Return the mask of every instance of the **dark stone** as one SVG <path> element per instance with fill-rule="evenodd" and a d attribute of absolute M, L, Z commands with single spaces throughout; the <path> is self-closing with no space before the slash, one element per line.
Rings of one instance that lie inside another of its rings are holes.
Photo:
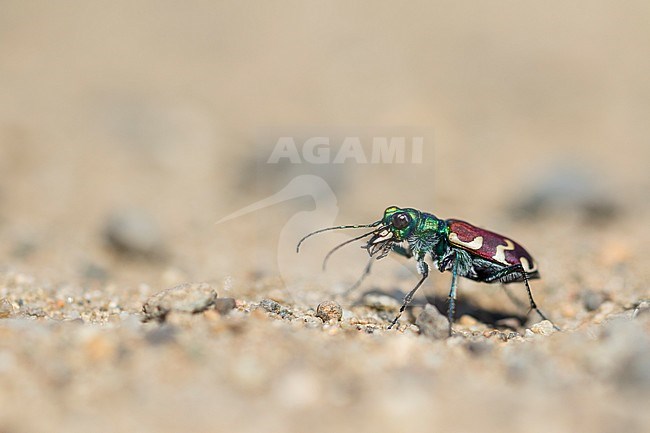
<path fill-rule="evenodd" d="M 218 298 L 215 302 L 214 307 L 216 311 L 222 315 L 226 315 L 227 314 L 236 307 L 236 300 L 233 298 Z"/>

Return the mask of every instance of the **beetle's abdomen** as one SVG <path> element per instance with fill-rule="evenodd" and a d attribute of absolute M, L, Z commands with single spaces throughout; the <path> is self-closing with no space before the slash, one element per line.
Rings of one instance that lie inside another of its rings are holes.
<path fill-rule="evenodd" d="M 527 273 L 533 273 L 537 271 L 537 267 L 536 263 L 530 254 L 520 245 L 516 242 L 504 236 L 475 226 L 463 221 L 450 219 L 446 221 L 449 228 L 449 242 L 454 246 L 462 248 L 474 255 L 493 262 L 508 266 L 521 264 Z"/>

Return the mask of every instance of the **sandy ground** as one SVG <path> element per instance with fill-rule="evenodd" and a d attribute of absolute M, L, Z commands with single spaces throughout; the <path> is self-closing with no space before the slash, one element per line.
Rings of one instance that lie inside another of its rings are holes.
<path fill-rule="evenodd" d="M 53 431 L 235 432 L 415 431 L 650 432 L 650 269 L 648 265 L 650 128 L 650 10 L 645 2 L 523 2 L 419 3 L 399 8 L 391 2 L 262 3 L 62 2 L 0 2 L 0 379 L 0 431 L 9 433 Z M 435 271 L 395 330 L 386 330 L 403 296 L 417 281 L 412 261 L 386 257 L 358 290 L 344 294 L 365 267 L 367 253 L 353 245 L 333 256 L 325 273 L 319 264 L 330 248 L 351 237 L 342 231 L 310 239 L 296 255 L 295 242 L 305 233 L 327 225 L 372 223 L 391 204 L 420 208 L 444 218 L 460 218 L 507 235 L 526 246 L 539 262 L 542 279 L 531 281 L 535 299 L 562 332 L 527 311 L 523 286 L 509 286 L 514 302 L 500 286 L 461 281 L 454 338 L 436 338 L 437 315 L 428 302 L 444 311 L 450 278 Z M 334 154 L 344 137 L 359 136 L 370 160 L 371 136 L 425 137 L 421 163 L 364 164 L 350 159 L 342 164 L 268 163 L 278 137 L 330 137 Z M 318 305 L 329 300 L 342 311 L 319 312 Z"/>

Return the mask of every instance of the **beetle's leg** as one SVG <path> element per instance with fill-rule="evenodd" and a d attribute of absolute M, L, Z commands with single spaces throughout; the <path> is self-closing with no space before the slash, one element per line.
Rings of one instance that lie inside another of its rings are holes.
<path fill-rule="evenodd" d="M 388 327 L 389 330 L 395 325 L 407 306 L 409 305 L 413 297 L 416 292 L 426 279 L 428 276 L 429 269 L 428 266 L 424 260 L 424 255 L 419 257 L 417 264 L 418 264 L 418 270 L 422 275 L 422 277 L 416 285 L 404 298 L 403 303 L 397 315 Z"/>
<path fill-rule="evenodd" d="M 550 321 L 553 325 L 553 326 L 557 331 L 561 331 L 561 329 L 546 317 L 543 313 L 537 306 L 533 298 L 528 279 L 527 273 L 520 264 L 528 296 L 531 310 L 534 309 L 543 320 Z"/>
<path fill-rule="evenodd" d="M 448 311 L 449 333 L 450 338 L 452 334 L 452 325 L 454 320 L 455 310 L 456 295 L 458 266 L 458 261 L 454 260 L 452 267 L 452 277 L 451 286 L 448 299 Z"/>
<path fill-rule="evenodd" d="M 409 259 L 413 257 L 413 254 L 411 250 L 400 245 L 396 244 L 392 245 L 392 250 L 396 253 L 405 257 Z"/>
<path fill-rule="evenodd" d="M 485 278 L 484 282 L 489 283 L 500 280 L 509 275 L 517 272 L 522 274 L 523 278 L 526 288 L 529 300 L 530 310 L 535 310 L 542 319 L 543 320 L 549 320 L 544 314 L 537 306 L 533 298 L 531 289 L 530 288 L 529 281 L 527 273 L 521 264 L 517 264 L 503 269 L 486 278 Z M 556 330 L 560 330 L 561 329 L 554 324 L 553 325 Z"/>

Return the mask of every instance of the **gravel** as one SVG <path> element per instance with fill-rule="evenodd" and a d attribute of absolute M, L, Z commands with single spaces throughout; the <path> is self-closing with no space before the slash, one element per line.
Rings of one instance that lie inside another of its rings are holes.
<path fill-rule="evenodd" d="M 283 318 L 290 318 L 294 316 L 294 313 L 277 302 L 273 300 L 269 299 L 264 299 L 259 303 L 259 307 L 268 312 L 269 313 L 275 314 Z"/>

